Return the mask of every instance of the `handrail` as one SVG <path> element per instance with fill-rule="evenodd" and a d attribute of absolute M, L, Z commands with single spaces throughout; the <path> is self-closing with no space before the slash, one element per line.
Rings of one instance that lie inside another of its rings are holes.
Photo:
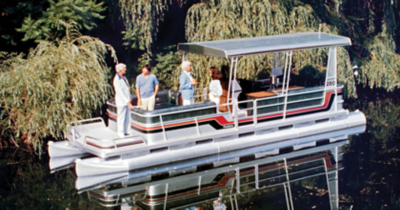
<path fill-rule="evenodd" d="M 207 92 L 208 87 L 203 87 L 205 88 L 199 87 L 201 88 L 195 88 L 194 91 L 200 90 L 204 92 L 202 93 L 204 94 L 194 95 L 194 97 L 203 97 L 203 100 L 200 101 L 204 102 L 206 99 L 207 95 L 206 90 Z"/>
<path fill-rule="evenodd" d="M 321 96 L 309 98 L 290 101 L 286 101 L 288 97 L 293 96 L 302 95 L 319 92 L 326 92 L 328 88 L 322 87 L 323 88 L 309 91 L 305 91 L 294 93 L 289 94 L 287 90 L 285 95 L 276 96 L 265 98 L 258 98 L 254 100 L 249 100 L 233 102 L 222 104 L 213 105 L 202 107 L 188 109 L 184 110 L 185 112 L 201 110 L 212 108 L 217 108 L 224 106 L 237 106 L 240 104 L 248 103 L 252 102 L 254 107 L 241 109 L 246 111 L 253 110 L 253 121 L 255 125 L 259 122 L 256 121 L 258 112 L 257 114 L 258 109 L 262 108 L 273 107 L 282 105 L 287 106 L 288 104 L 292 104 L 309 101 L 316 100 L 324 98 L 324 96 Z M 143 114 L 135 112 L 130 112 L 133 114 L 140 117 L 159 117 L 160 119 L 161 126 L 163 130 L 164 139 L 167 140 L 164 122 L 163 123 L 162 116 L 180 113 L 184 112 L 178 109 L 177 111 L 172 111 L 164 113 L 150 114 Z M 285 98 L 286 103 L 284 102 L 257 106 L 258 102 L 262 102 L 268 100 L 278 99 L 281 98 Z M 193 118 L 196 123 L 197 131 L 198 135 L 200 135 L 199 126 L 197 116 L 189 118 Z M 343 84 L 339 87 L 333 88 L 328 90 L 339 89 L 343 87 Z M 313 106 L 309 107 L 317 107 L 324 103 L 324 100 L 320 104 Z M 235 117 L 234 121 L 236 122 L 240 117 Z M 208 88 L 197 88 L 204 91 Z M 248 118 L 249 116 L 241 117 L 240 119 Z M 284 114 L 286 114 L 287 110 L 284 110 Z M 283 111 L 279 111 L 275 113 L 280 113 Z M 203 95 L 197 95 L 200 97 Z M 290 109 L 293 110 L 298 110 L 296 109 Z M 237 128 L 236 126 L 233 127 Z"/>
<path fill-rule="evenodd" d="M 276 96 L 271 96 L 266 98 L 262 98 L 252 99 L 244 101 L 240 101 L 239 103 L 243 103 L 250 102 L 254 100 L 258 101 L 269 100 L 273 99 L 282 98 L 286 96 L 284 95 L 278 95 Z M 323 92 L 324 90 L 325 89 L 320 89 L 318 90 L 306 91 L 298 93 L 292 93 L 287 96 L 293 96 L 306 94 L 310 93 L 319 92 Z M 342 85 L 341 88 L 343 87 Z"/>
<path fill-rule="evenodd" d="M 89 122 L 90 121 L 101 120 L 104 124 L 104 122 L 103 118 L 99 117 L 95 117 L 97 118 L 84 119 L 84 120 L 73 121 L 70 123 L 71 125 L 75 123 Z"/>
<path fill-rule="evenodd" d="M 161 125 L 163 130 L 164 139 L 166 142 L 167 138 L 166 136 L 164 124 L 162 118 L 162 114 L 159 115 Z"/>
<path fill-rule="evenodd" d="M 230 103 L 227 103 L 215 105 L 208 106 L 183 110 L 186 111 L 193 111 L 211 108 L 216 107 L 224 106 L 235 105 L 234 101 Z M 132 113 L 138 116 L 145 117 L 156 117 L 159 115 L 166 115 L 178 113 L 180 113 L 183 111 L 171 111 L 173 112 L 168 112 L 160 114 L 152 114 L 144 115 L 139 113 L 133 112 Z M 246 103 L 254 101 L 260 101 L 272 99 L 286 97 L 282 95 L 283 96 L 275 96 L 266 98 L 262 98 L 253 100 L 239 101 L 238 104 Z M 301 95 L 306 93 L 310 93 L 322 91 L 324 90 L 312 90 L 314 91 L 304 92 L 291 95 L 293 94 L 288 95 L 290 96 L 297 95 Z M 299 102 L 297 101 L 290 101 L 292 102 L 287 102 L 290 103 Z"/>
<path fill-rule="evenodd" d="M 296 100 L 288 102 L 286 103 L 289 104 L 296 103 L 306 101 L 319 99 L 323 98 L 321 95 L 320 97 L 316 97 L 304 99 Z M 279 103 L 265 105 L 257 106 L 257 108 L 263 108 L 272 106 L 281 105 L 285 103 L 283 102 Z M 240 104 L 247 103 L 255 101 L 259 102 L 261 100 L 259 100 L 255 99 L 257 100 L 253 100 L 241 101 L 237 103 Z M 243 110 L 247 110 L 245 109 L 240 109 Z M 285 96 L 281 96 L 279 97 L 283 97 Z"/>
<path fill-rule="evenodd" d="M 299 165 L 303 165 L 315 162 L 323 161 L 326 160 L 322 157 L 320 158 L 314 159 L 306 161 L 302 161 L 301 163 L 292 163 L 288 164 L 288 166 Z M 289 175 L 295 174 L 311 170 L 316 170 L 314 169 L 324 167 L 321 165 L 319 166 L 317 166 L 304 169 L 300 170 L 301 171 L 290 172 Z M 283 167 L 284 167 L 284 163 L 280 163 L 276 168 L 266 169 L 268 170 L 262 170 L 262 173 L 271 172 L 278 170 Z M 276 178 L 276 177 L 285 176 L 285 174 L 280 174 L 282 175 L 278 175 L 271 177 L 260 180 L 263 181 Z M 241 178 L 253 176 L 251 173 L 243 176 L 241 176 Z M 252 183 L 254 182 L 250 182 L 248 183 Z"/>
<path fill-rule="evenodd" d="M 234 105 L 234 103 L 232 101 L 231 103 L 227 103 L 215 105 L 208 106 L 190 109 L 186 109 L 185 111 L 194 111 L 209 108 L 224 106 Z M 324 91 L 324 89 L 319 89 L 321 90 L 304 91 L 306 92 L 296 93 L 291 94 L 288 96 L 303 95 L 301 94 L 311 93 L 315 92 Z M 145 117 L 156 117 L 161 114 L 151 114 L 145 115 L 135 112 L 130 112 L 138 116 Z M 266 98 L 254 99 L 257 101 L 267 100 L 272 99 L 283 97 L 285 97 L 282 95 L 280 96 L 274 96 Z M 170 112 L 162 113 L 164 115 L 171 114 L 180 113 L 183 111 L 174 111 Z M 238 104 L 254 101 L 252 100 L 245 100 L 247 101 L 242 101 L 238 102 Z M 110 105 L 116 107 L 115 105 L 107 103 Z M 343 86 L 344 85 L 340 86 L 343 87 Z"/>
<path fill-rule="evenodd" d="M 283 120 L 287 119 L 286 118 L 287 107 L 288 93 L 288 89 L 290 81 L 290 75 L 291 65 L 290 65 L 292 61 L 292 51 L 290 51 L 289 55 L 288 53 L 289 58 L 288 75 L 286 86 L 286 90 L 284 91 L 285 97 L 285 102 L 283 114 Z M 283 91 L 284 85 L 283 83 L 282 89 Z"/>
<path fill-rule="evenodd" d="M 292 104 L 302 102 L 314 100 L 319 99 L 323 99 L 324 97 L 322 96 L 320 97 L 316 97 L 305 99 L 298 100 L 294 101 L 287 102 L 286 104 Z M 257 106 L 257 108 L 262 108 L 271 107 L 279 105 L 282 105 L 286 103 L 282 102 L 280 103 L 271 104 L 265 105 Z"/>
<path fill-rule="evenodd" d="M 198 135 L 200 135 L 200 131 L 198 121 L 196 116 L 195 118 L 196 126 Z"/>
<path fill-rule="evenodd" d="M 225 103 L 223 104 L 213 105 L 202 107 L 195 108 L 191 109 L 185 109 L 184 111 L 186 112 L 191 111 L 195 111 L 204 109 L 220 107 L 221 106 L 225 106 L 234 105 L 234 103 Z M 144 115 L 139 113 L 134 112 L 130 112 L 138 116 L 145 117 L 157 117 L 159 115 L 166 115 L 178 113 L 182 113 L 182 111 L 172 111 L 170 112 L 155 114 Z"/>

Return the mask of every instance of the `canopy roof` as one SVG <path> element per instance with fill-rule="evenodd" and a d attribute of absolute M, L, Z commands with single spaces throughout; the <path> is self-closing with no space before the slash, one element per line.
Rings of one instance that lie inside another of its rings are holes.
<path fill-rule="evenodd" d="M 308 49 L 326 47 L 351 45 L 351 41 L 349 38 L 341 36 L 324 33 L 295 33 L 293 34 L 289 34 L 247 38 L 224 40 L 203 42 L 183 43 L 178 43 L 178 49 L 187 53 L 191 53 L 217 57 L 234 57 L 258 54 L 262 54 L 282 51 L 286 51 Z"/>

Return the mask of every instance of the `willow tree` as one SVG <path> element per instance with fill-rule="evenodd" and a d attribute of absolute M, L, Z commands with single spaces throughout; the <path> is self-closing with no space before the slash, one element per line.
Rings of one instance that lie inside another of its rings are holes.
<path fill-rule="evenodd" d="M 156 39 L 160 24 L 163 20 L 166 10 L 168 10 L 169 0 L 154 0 L 150 1 L 144 0 L 119 0 L 120 4 L 121 12 L 124 23 L 126 30 L 124 33 L 124 37 L 125 43 L 123 44 L 130 47 L 130 48 L 144 51 L 149 54 L 151 54 L 152 45 L 155 40 Z"/>
<path fill-rule="evenodd" d="M 93 37 L 83 36 L 75 29 L 68 28 L 66 35 L 63 39 L 54 42 L 46 41 L 41 41 L 36 48 L 30 51 L 28 55 L 3 53 L 0 62 L 0 105 L 1 115 L 0 121 L 2 139 L 6 138 L 18 145 L 23 141 L 28 144 L 32 144 L 37 151 L 42 152 L 40 146 L 45 138 L 49 137 L 62 138 L 71 121 L 87 118 L 92 115 L 93 110 L 101 106 L 109 96 L 111 88 L 109 84 L 110 72 L 105 61 L 105 54 L 109 51 L 116 62 L 115 52 L 112 47 Z"/>
<path fill-rule="evenodd" d="M 348 49 L 353 65 L 359 67 L 358 72 L 357 81 L 372 88 L 383 88 L 390 91 L 400 87 L 400 73 L 399 69 L 400 63 L 400 57 L 396 48 L 400 43 L 400 33 L 398 33 L 400 25 L 400 1 L 396 0 L 384 0 L 380 1 L 360 0 L 343 0 L 339 1 L 313 0 L 303 0 L 303 2 L 313 5 L 315 11 L 323 22 L 326 22 L 337 27 L 340 34 L 350 37 L 354 45 Z"/>
<path fill-rule="evenodd" d="M 338 47 L 338 81 L 346 85 L 345 91 L 347 96 L 356 96 L 355 87 L 355 81 L 374 87 L 382 87 L 388 90 L 392 90 L 399 87 L 399 56 L 396 52 L 396 48 L 400 43 L 400 35 L 397 31 L 400 26 L 399 0 L 372 1 L 368 0 L 284 0 L 280 1 L 274 0 L 189 0 L 187 1 L 175 1 L 184 5 L 182 11 L 186 16 L 185 20 L 186 40 L 191 42 L 262 36 L 300 32 L 317 32 L 321 23 L 321 31 L 329 33 L 347 36 L 352 39 L 353 47 Z M 173 1 L 159 0 L 152 1 L 134 0 L 130 1 L 120 0 L 121 9 L 127 30 L 125 36 L 126 44 L 134 49 L 146 51 L 141 57 L 140 61 L 152 62 L 160 66 L 171 64 L 171 53 L 165 52 L 151 56 L 156 37 L 160 38 L 171 36 L 167 34 L 158 34 L 159 29 L 165 15 Z M 311 69 L 315 70 L 317 75 L 323 75 L 326 70 L 327 49 L 318 49 L 303 51 L 295 51 L 293 55 L 292 69 L 294 73 L 302 74 Z M 255 79 L 260 72 L 270 72 L 272 55 L 259 55 L 242 58 L 239 62 L 238 78 Z M 209 79 L 206 72 L 210 66 L 229 66 L 229 61 L 222 59 L 209 58 L 193 55 L 188 57 L 193 62 L 196 76 L 200 79 L 201 85 L 206 86 Z M 173 56 L 175 71 L 167 71 L 175 79 L 165 81 L 167 87 L 177 88 L 177 75 L 179 75 L 179 59 L 181 55 L 175 51 Z M 360 74 L 354 77 L 352 66 L 358 66 Z M 159 70 L 159 75 L 163 75 Z"/>
<path fill-rule="evenodd" d="M 354 37 L 356 48 L 354 49 L 354 59 L 356 64 L 360 66 L 360 73 L 359 82 L 372 88 L 378 87 L 391 91 L 400 87 L 400 55 L 396 51 L 396 45 L 400 46 L 400 35 L 399 31 L 400 23 L 400 13 L 398 12 L 400 8 L 400 1 L 396 0 L 387 0 L 370 2 L 365 0 L 358 0 L 358 4 L 356 8 L 352 8 L 350 9 L 354 16 L 352 17 L 362 17 L 359 24 L 355 25 L 356 30 L 361 33 L 353 33 L 352 37 Z M 351 6 L 354 2 L 349 1 L 347 4 Z"/>
<path fill-rule="evenodd" d="M 315 13 L 312 7 L 299 1 L 287 1 L 243 0 L 239 1 L 229 0 L 220 0 L 218 1 L 203 1 L 190 7 L 186 19 L 186 34 L 188 42 L 197 41 L 206 41 L 272 35 L 301 32 L 318 32 L 321 21 Z M 296 51 L 293 54 L 292 68 L 294 73 L 298 73 L 308 66 L 312 66 L 322 74 L 326 71 L 327 55 L 329 49 L 314 49 L 316 50 Z M 270 71 L 272 63 L 272 54 L 267 55 L 247 56 L 239 59 L 238 68 L 238 77 L 248 79 L 256 79 L 258 74 L 262 71 Z M 338 60 L 339 82 L 346 84 L 347 89 L 349 95 L 355 95 L 355 89 L 350 60 L 347 50 L 342 47 L 338 47 Z M 197 77 L 201 79 L 202 85 L 206 85 L 209 79 L 206 73 L 210 66 L 226 66 L 230 63 L 227 59 L 209 58 L 202 56 L 190 56 L 196 70 Z M 338 34 L 337 27 L 327 24 L 323 24 L 321 30 L 333 34 Z"/>

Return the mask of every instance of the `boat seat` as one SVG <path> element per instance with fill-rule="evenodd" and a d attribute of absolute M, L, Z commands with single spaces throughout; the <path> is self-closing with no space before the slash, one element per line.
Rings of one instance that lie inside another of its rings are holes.
<path fill-rule="evenodd" d="M 160 119 L 158 115 L 170 112 L 175 112 L 179 111 L 178 113 L 166 114 L 162 116 L 163 122 L 168 121 L 180 119 L 189 118 L 206 115 L 212 114 L 216 113 L 215 103 L 206 101 L 207 102 L 183 106 L 176 106 L 160 109 L 156 109 L 152 111 L 141 110 L 136 108 L 131 113 L 131 119 L 138 122 L 146 124 L 159 123 Z M 189 111 L 184 111 L 187 110 L 200 108 L 203 107 L 210 107 L 204 109 Z M 148 115 L 148 117 L 143 117 L 134 114 L 136 113 L 143 115 Z M 151 116 L 156 115 L 158 116 Z"/>

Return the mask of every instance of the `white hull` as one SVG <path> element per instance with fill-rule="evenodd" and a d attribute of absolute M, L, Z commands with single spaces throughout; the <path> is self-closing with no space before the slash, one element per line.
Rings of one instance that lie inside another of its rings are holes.
<path fill-rule="evenodd" d="M 182 149 L 158 152 L 132 158 L 121 156 L 116 158 L 106 159 L 97 157 L 76 161 L 76 172 L 77 176 L 88 176 L 124 172 L 132 170 L 170 163 L 178 161 L 206 156 L 204 162 L 213 162 L 248 154 L 243 148 L 258 146 L 258 150 L 254 153 L 261 153 L 275 151 L 284 148 L 291 147 L 295 150 L 316 145 L 317 141 L 327 139 L 333 142 L 339 139 L 343 139 L 350 135 L 361 133 L 365 131 L 365 117 L 362 112 L 357 112 L 350 113 L 345 119 L 326 122 L 298 128 L 294 127 L 290 129 L 281 130 L 270 133 L 250 136 L 246 136 L 239 138 L 227 139 L 223 141 L 189 147 Z"/>
<path fill-rule="evenodd" d="M 73 145 L 68 141 L 63 141 L 57 142 L 49 141 L 48 143 L 48 147 L 49 157 L 54 158 L 58 157 L 75 156 L 81 155 L 88 154 L 86 151 L 80 148 Z"/>

